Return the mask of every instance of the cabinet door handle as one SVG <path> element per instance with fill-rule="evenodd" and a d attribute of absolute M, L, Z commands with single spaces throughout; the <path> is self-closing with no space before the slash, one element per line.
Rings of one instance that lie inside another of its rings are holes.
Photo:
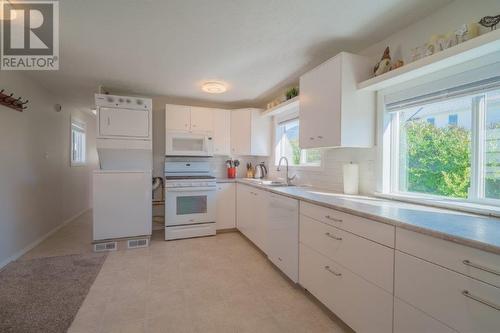
<path fill-rule="evenodd" d="M 313 140 L 314 140 L 314 137 L 311 137 L 308 139 Z"/>
<path fill-rule="evenodd" d="M 470 261 L 466 259 L 462 261 L 464 265 L 465 265 L 481 270 L 500 276 L 500 272 L 494 269 L 478 264 L 473 263 Z"/>
<path fill-rule="evenodd" d="M 318 139 L 323 139 L 323 136 L 317 136 Z"/>
<path fill-rule="evenodd" d="M 107 125 L 110 126 L 110 117 L 107 117 Z"/>
<path fill-rule="evenodd" d="M 335 222 L 343 222 L 343 221 L 342 219 L 338 219 L 330 216 L 331 215 L 327 215 L 324 217 Z"/>
<path fill-rule="evenodd" d="M 329 267 L 331 266 L 325 266 L 324 269 L 336 276 L 339 277 L 343 275 L 340 273 L 338 273 L 334 271 Z"/>
<path fill-rule="evenodd" d="M 331 238 L 335 240 L 341 241 L 342 239 L 342 237 L 340 237 L 333 235 L 329 232 L 326 232 L 325 234 L 326 236 Z"/>
<path fill-rule="evenodd" d="M 462 293 L 465 297 L 472 299 L 476 301 L 492 308 L 498 311 L 500 311 L 500 306 L 489 301 L 481 298 L 472 294 L 467 290 L 463 290 Z"/>

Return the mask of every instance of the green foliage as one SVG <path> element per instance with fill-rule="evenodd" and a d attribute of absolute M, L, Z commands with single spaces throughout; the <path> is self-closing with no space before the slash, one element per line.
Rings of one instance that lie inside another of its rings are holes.
<path fill-rule="evenodd" d="M 405 125 L 407 141 L 407 190 L 413 192 L 420 192 L 438 195 L 461 198 L 467 198 L 471 173 L 471 150 L 470 146 L 471 138 L 471 132 L 463 128 L 452 126 L 441 128 L 436 127 L 426 122 L 418 121 L 411 121 Z"/>
<path fill-rule="evenodd" d="M 299 89 L 296 87 L 292 87 L 286 91 L 286 99 L 288 100 L 293 98 L 294 97 L 298 96 L 299 92 Z"/>
<path fill-rule="evenodd" d="M 294 165 L 298 165 L 300 164 L 301 154 L 301 149 L 300 149 L 298 140 L 291 140 L 289 141 L 292 148 L 293 158 L 293 163 Z"/>

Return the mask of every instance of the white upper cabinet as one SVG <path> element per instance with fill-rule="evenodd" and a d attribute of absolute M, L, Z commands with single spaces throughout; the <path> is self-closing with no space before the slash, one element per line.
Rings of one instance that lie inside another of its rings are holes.
<path fill-rule="evenodd" d="M 343 52 L 303 75 L 300 79 L 300 148 L 345 147 L 370 147 L 374 145 L 375 117 L 375 93 L 357 91 L 357 83 L 367 79 L 370 75 L 373 65 L 370 60 L 360 56 Z"/>
<path fill-rule="evenodd" d="M 166 104 L 166 130 L 190 131 L 190 107 L 181 105 L 174 105 Z"/>
<path fill-rule="evenodd" d="M 231 130 L 231 153 L 239 155 L 268 156 L 270 155 L 271 121 L 271 117 L 262 116 L 260 109 L 251 109 L 239 109 L 231 111 L 231 122 L 230 126 Z"/>
<path fill-rule="evenodd" d="M 166 130 L 183 131 L 201 133 L 211 133 L 213 130 L 213 114 L 212 109 L 208 108 L 186 106 L 180 105 L 176 105 L 166 104 Z"/>
<path fill-rule="evenodd" d="M 191 132 L 200 132 L 209 133 L 213 132 L 213 109 L 201 107 L 191 107 Z"/>
<path fill-rule="evenodd" d="M 222 109 L 213 109 L 213 143 L 214 151 L 213 149 L 215 155 L 231 155 L 230 134 L 231 111 Z"/>

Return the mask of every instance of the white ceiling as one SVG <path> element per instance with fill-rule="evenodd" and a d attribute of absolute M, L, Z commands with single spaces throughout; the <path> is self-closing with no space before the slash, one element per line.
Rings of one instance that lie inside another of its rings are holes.
<path fill-rule="evenodd" d="M 83 105 L 91 106 L 98 85 L 132 93 L 154 96 L 159 95 L 185 99 L 239 105 L 257 105 L 265 103 L 276 91 L 297 80 L 299 75 L 342 50 L 355 51 L 365 48 L 428 14 L 450 0 L 195 0 L 61 0 L 60 5 L 60 70 L 52 72 L 32 72 L 28 74 L 54 91 L 61 92 Z M 210 95 L 201 91 L 200 82 L 209 79 L 218 79 L 229 83 L 229 92 L 219 95 Z"/>

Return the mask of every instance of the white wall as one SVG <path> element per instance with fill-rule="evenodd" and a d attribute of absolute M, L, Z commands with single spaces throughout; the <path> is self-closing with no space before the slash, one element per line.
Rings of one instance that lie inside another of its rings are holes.
<path fill-rule="evenodd" d="M 482 0 L 478 1 L 464 0 L 456 0 L 448 5 L 436 11 L 432 14 L 383 40 L 355 53 L 372 57 L 375 62 L 381 58 L 385 47 L 389 46 L 391 50 L 391 55 L 393 60 L 402 58 L 406 63 L 410 62 L 411 56 L 411 49 L 424 44 L 429 41 L 430 37 L 434 35 L 446 34 L 454 31 L 459 28 L 462 24 L 467 23 L 477 22 L 483 17 L 489 15 L 496 15 L 500 14 L 500 1 L 496 0 Z M 490 29 L 482 28 L 483 32 Z"/>
<path fill-rule="evenodd" d="M 371 57 L 375 63 L 380 59 L 386 46 L 390 47 L 393 60 L 402 58 L 407 63 L 409 62 L 412 48 L 423 44 L 429 40 L 432 35 L 443 34 L 456 30 L 459 26 L 465 23 L 478 22 L 481 17 L 488 15 L 500 15 L 500 0 L 483 0 L 479 1 L 457 0 L 442 8 L 420 21 L 413 24 L 393 35 L 362 50 L 354 51 L 355 53 Z M 290 174 L 297 174 L 297 184 L 307 184 L 326 189 L 337 191 L 343 191 L 342 176 L 342 165 L 352 161 L 360 164 L 360 192 L 366 194 L 370 194 L 376 191 L 377 185 L 376 179 L 378 174 L 377 169 L 379 165 L 377 147 L 369 149 L 352 148 L 328 149 L 325 152 L 324 168 L 318 171 L 298 170 L 292 170 Z M 271 175 L 283 177 L 283 173 L 278 174 L 271 165 Z M 274 163 L 274 159 L 270 158 L 269 163 Z"/>
<path fill-rule="evenodd" d="M 28 79 L 18 72 L 3 71 L 0 75 L 0 87 L 8 92 L 30 100 L 27 111 L 18 112 L 0 105 L 0 267 L 20 255 L 28 248 L 70 218 L 89 208 L 91 204 L 90 191 L 90 173 L 96 163 L 95 148 L 92 143 L 95 130 L 95 125 L 90 113 L 75 110 L 38 84 Z M 71 112 L 88 125 L 87 152 L 90 159 L 88 167 L 70 168 L 69 164 L 70 116 Z M 63 104 L 63 111 L 58 113 L 53 110 L 56 103 Z"/>

